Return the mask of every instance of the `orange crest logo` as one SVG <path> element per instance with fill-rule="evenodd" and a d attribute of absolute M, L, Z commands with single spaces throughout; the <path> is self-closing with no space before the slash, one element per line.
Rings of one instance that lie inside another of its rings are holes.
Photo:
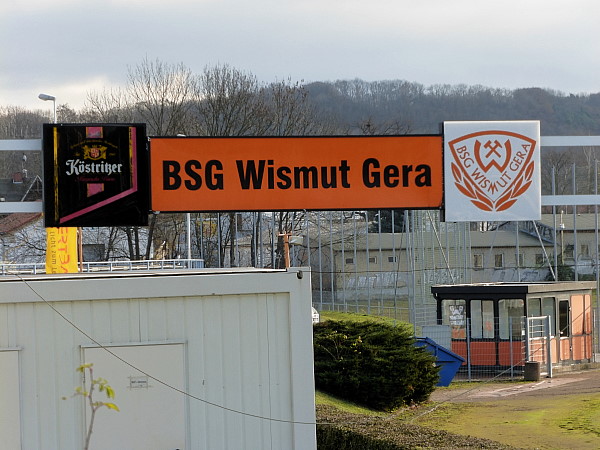
<path fill-rule="evenodd" d="M 459 137 L 448 143 L 453 159 L 450 165 L 455 185 L 462 194 L 469 198 L 472 204 L 483 211 L 504 211 L 511 207 L 518 199 L 531 186 L 534 173 L 535 163 L 533 157 L 536 147 L 536 141 L 526 136 L 512 132 L 495 130 L 478 132 Z"/>

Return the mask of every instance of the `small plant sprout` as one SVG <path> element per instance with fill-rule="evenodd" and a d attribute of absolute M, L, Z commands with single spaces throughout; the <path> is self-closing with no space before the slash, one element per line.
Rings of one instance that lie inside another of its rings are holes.
<path fill-rule="evenodd" d="M 103 378 L 93 378 L 93 363 L 84 363 L 75 370 L 81 373 L 83 378 L 82 386 L 76 387 L 73 396 L 81 396 L 85 398 L 91 413 L 85 441 L 84 450 L 88 450 L 94 423 L 95 415 L 98 409 L 105 407 L 119 412 L 119 409 L 115 403 L 109 402 L 105 402 L 94 399 L 94 395 L 95 391 L 104 392 L 108 399 L 114 399 L 115 395 L 113 388 L 109 385 L 107 380 Z"/>

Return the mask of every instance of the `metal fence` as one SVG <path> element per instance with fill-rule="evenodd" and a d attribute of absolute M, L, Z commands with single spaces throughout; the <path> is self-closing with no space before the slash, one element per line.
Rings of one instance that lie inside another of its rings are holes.
<path fill-rule="evenodd" d="M 301 245 L 290 246 L 291 266 L 311 266 L 314 306 L 320 311 L 346 311 L 385 316 L 412 323 L 417 335 L 422 327 L 437 324 L 436 306 L 429 289 L 433 284 L 499 281 L 493 277 L 501 273 L 503 281 L 537 280 L 548 272 L 557 275 L 560 269 L 571 268 L 576 280 L 583 276 L 592 277 L 600 288 L 600 242 L 598 234 L 598 162 L 593 158 L 600 143 L 599 136 L 557 137 L 542 137 L 542 150 L 550 147 L 579 148 L 588 155 L 590 163 L 583 167 L 553 167 L 543 178 L 542 204 L 552 212 L 553 224 L 540 230 L 539 224 L 508 223 L 480 224 L 444 222 L 439 211 L 305 211 L 286 215 L 287 222 L 283 226 L 280 213 L 247 213 L 251 225 L 235 230 L 236 239 L 229 245 L 235 248 L 223 253 L 236 256 L 234 260 L 218 258 L 216 263 L 209 261 L 209 244 L 221 250 L 220 232 L 215 239 L 200 239 L 201 244 L 193 256 L 205 261 L 211 267 L 245 266 L 276 267 L 276 260 L 280 252 L 278 238 L 282 231 L 301 238 Z M 499 268 L 492 249 L 498 246 L 491 238 L 486 251 L 482 246 L 481 265 L 473 257 L 473 232 L 496 229 L 513 230 L 514 242 L 505 253 L 506 258 L 512 254 L 515 264 L 510 267 L 502 260 Z M 98 263 L 85 263 L 86 270 L 100 270 L 101 265 L 108 264 L 107 270 L 155 269 L 157 263 L 163 267 L 190 267 L 190 258 L 159 262 L 155 261 Z M 521 262 L 520 239 L 528 232 L 540 241 L 540 248 L 551 247 L 550 255 L 540 249 L 541 261 Z M 0 141 L 0 150 L 27 152 L 41 150 L 40 140 L 17 141 Z M 42 206 L 31 202 L 7 202 L 0 205 L 0 212 L 39 212 Z M 40 274 L 40 265 L 19 268 L 15 265 L 3 265 L 2 274 L 21 269 Z M 591 214 L 596 220 L 592 229 L 582 229 L 581 213 Z M 212 218 L 207 223 L 201 215 L 190 225 L 203 231 L 212 227 Z M 564 233 L 572 227 L 572 239 L 566 246 Z M 600 327 L 596 326 L 595 344 L 598 349 Z M 222 230 L 222 222 L 218 218 L 215 229 Z M 599 305 L 595 301 L 594 306 L 597 318 Z"/>
<path fill-rule="evenodd" d="M 465 360 L 457 374 L 456 379 L 469 381 L 492 378 L 511 379 L 522 376 L 527 358 L 528 341 L 524 332 L 520 338 L 513 338 L 513 334 L 509 334 L 509 339 L 500 341 L 489 339 L 490 340 L 474 339 L 471 332 L 471 319 L 466 320 L 466 332 L 464 340 L 456 340 L 450 346 Z M 525 317 L 521 318 L 510 319 L 509 329 L 513 328 L 512 320 L 517 320 L 521 329 L 525 330 Z M 495 322 L 496 329 L 500 326 L 496 317 Z"/>

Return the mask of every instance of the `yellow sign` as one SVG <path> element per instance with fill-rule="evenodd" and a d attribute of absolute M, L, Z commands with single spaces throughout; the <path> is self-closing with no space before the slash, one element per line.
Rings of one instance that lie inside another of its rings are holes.
<path fill-rule="evenodd" d="M 59 228 L 46 228 L 47 238 L 46 261 L 46 273 L 71 273 L 78 272 L 77 227 L 61 227 Z"/>

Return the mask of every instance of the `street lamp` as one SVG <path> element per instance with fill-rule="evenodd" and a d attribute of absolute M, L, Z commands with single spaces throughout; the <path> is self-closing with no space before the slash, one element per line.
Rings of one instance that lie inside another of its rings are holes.
<path fill-rule="evenodd" d="M 48 94 L 40 93 L 38 96 L 38 98 L 44 101 L 52 101 L 53 103 L 53 123 L 57 123 L 56 106 L 56 97 Z"/>

